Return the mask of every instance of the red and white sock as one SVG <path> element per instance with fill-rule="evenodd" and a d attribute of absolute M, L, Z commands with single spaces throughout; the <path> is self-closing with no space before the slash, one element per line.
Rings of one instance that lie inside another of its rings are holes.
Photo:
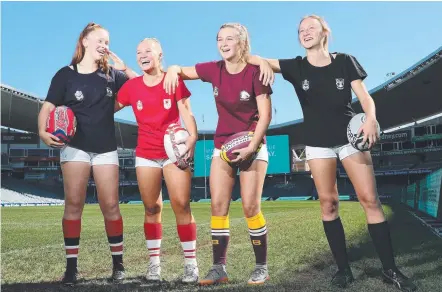
<path fill-rule="evenodd" d="M 146 242 L 146 245 L 149 253 L 150 263 L 153 264 L 160 264 L 160 252 L 162 237 L 162 224 L 160 223 L 144 223 L 144 230 Z"/>
<path fill-rule="evenodd" d="M 177 225 L 177 229 L 178 233 L 180 239 L 184 254 L 184 265 L 190 264 L 197 265 L 196 256 L 196 245 L 197 231 L 195 223 L 192 223 L 184 225 Z"/>

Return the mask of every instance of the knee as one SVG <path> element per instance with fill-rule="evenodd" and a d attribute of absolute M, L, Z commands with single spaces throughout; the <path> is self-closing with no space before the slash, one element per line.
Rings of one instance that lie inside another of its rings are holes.
<path fill-rule="evenodd" d="M 115 220 L 119 219 L 120 215 L 119 204 L 118 200 L 114 201 L 111 201 L 104 203 L 102 207 L 102 211 L 103 215 L 106 220 Z"/>
<path fill-rule="evenodd" d="M 360 191 L 362 192 L 358 192 L 358 198 L 360 203 L 364 209 L 379 209 L 381 206 L 380 202 L 376 194 L 377 193 L 375 193 L 371 191 Z"/>
<path fill-rule="evenodd" d="M 211 207 L 213 216 L 227 216 L 228 212 L 228 203 L 222 202 L 212 202 Z"/>
<path fill-rule="evenodd" d="M 144 205 L 145 209 L 145 215 L 149 217 L 152 216 L 156 216 L 161 214 L 162 208 L 162 203 L 154 202 L 156 203 L 148 203 Z"/>
<path fill-rule="evenodd" d="M 330 219 L 329 217 L 333 217 L 332 220 L 335 217 L 337 217 L 339 209 L 339 200 L 336 198 L 329 198 L 325 199 L 321 199 L 320 201 L 321 209 L 323 217 L 327 217 L 326 219 Z"/>
<path fill-rule="evenodd" d="M 175 202 L 174 203 L 174 209 L 176 213 L 183 214 L 189 214 L 191 211 L 190 206 L 190 202 L 182 200 L 181 201 Z"/>
<path fill-rule="evenodd" d="M 64 218 L 70 220 L 75 220 L 81 218 L 81 216 L 83 209 L 84 205 L 82 201 L 80 200 L 66 200 L 65 203 L 64 214 Z"/>
<path fill-rule="evenodd" d="M 260 209 L 260 204 L 254 202 L 252 203 L 248 203 L 243 205 L 243 211 L 246 218 L 249 218 L 254 216 L 259 213 Z"/>

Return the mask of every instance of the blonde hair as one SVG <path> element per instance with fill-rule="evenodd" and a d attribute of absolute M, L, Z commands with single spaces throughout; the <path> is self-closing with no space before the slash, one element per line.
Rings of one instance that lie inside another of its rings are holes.
<path fill-rule="evenodd" d="M 321 24 L 322 28 L 322 33 L 324 34 L 323 45 L 325 49 L 325 50 L 329 51 L 328 50 L 329 37 L 331 37 L 331 31 L 330 27 L 326 21 L 321 17 L 317 15 L 312 14 L 304 17 L 301 20 L 298 27 L 298 40 L 299 38 L 299 28 L 302 22 L 306 19 L 311 18 L 316 20 Z"/>
<path fill-rule="evenodd" d="M 251 48 L 250 39 L 247 28 L 243 25 L 239 23 L 226 23 L 221 26 L 219 30 L 226 28 L 231 28 L 235 29 L 238 33 L 238 37 L 241 45 L 240 58 L 240 60 L 244 60 L 243 61 L 247 60 L 247 58 L 251 53 Z"/>
<path fill-rule="evenodd" d="M 159 40 L 155 38 L 144 38 L 139 44 L 146 41 L 150 41 L 155 43 L 155 47 L 159 48 L 157 49 L 159 50 L 154 49 L 156 55 L 157 53 L 158 57 L 160 53 L 163 53 L 163 50 L 161 44 Z M 160 70 L 164 72 L 164 68 L 162 62 L 163 64 L 163 56 L 162 54 L 160 58 L 159 56 L 159 66 Z"/>

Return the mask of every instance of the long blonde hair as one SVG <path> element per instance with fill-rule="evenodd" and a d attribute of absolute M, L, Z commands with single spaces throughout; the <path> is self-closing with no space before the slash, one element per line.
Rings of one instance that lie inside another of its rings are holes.
<path fill-rule="evenodd" d="M 105 30 L 101 25 L 91 22 L 83 29 L 78 38 L 74 54 L 71 61 L 70 65 L 75 65 L 81 62 L 84 57 L 86 49 L 85 48 L 83 44 L 83 39 L 89 35 L 89 33 L 98 29 L 102 29 Z M 109 74 L 109 69 L 108 56 L 106 53 L 101 59 L 97 61 L 97 64 L 100 69 L 107 74 Z"/>
<path fill-rule="evenodd" d="M 243 25 L 239 23 L 225 23 L 220 27 L 219 31 L 224 28 L 231 28 L 235 29 L 238 33 L 238 37 L 240 42 L 241 49 L 240 54 L 240 60 L 244 61 L 248 59 L 247 58 L 251 53 L 251 47 L 249 34 L 247 28 Z"/>
<path fill-rule="evenodd" d="M 154 52 L 159 56 L 160 52 L 161 54 L 161 56 L 159 58 L 159 67 L 160 71 L 164 72 L 163 61 L 163 50 L 161 44 L 159 40 L 155 38 L 145 38 L 138 44 L 140 44 L 145 41 L 151 41 L 155 43 L 159 50 Z"/>
<path fill-rule="evenodd" d="M 326 51 L 328 51 L 329 37 L 331 37 L 331 31 L 330 27 L 326 21 L 325 22 L 324 18 L 317 15 L 311 14 L 313 15 L 309 15 L 302 18 L 298 26 L 298 41 L 299 39 L 299 28 L 302 22 L 306 19 L 310 18 L 315 19 L 321 24 L 322 28 L 322 32 L 324 36 L 323 43 L 323 45 Z"/>

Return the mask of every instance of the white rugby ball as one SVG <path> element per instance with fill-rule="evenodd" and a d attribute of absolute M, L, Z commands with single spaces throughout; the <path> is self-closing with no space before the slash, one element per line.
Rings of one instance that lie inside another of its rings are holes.
<path fill-rule="evenodd" d="M 185 169 L 190 165 L 181 155 L 186 152 L 187 148 L 185 144 L 184 144 L 189 136 L 188 131 L 179 125 L 174 123 L 168 126 L 164 135 L 164 147 L 167 155 L 170 160 L 181 169 Z"/>
<path fill-rule="evenodd" d="M 354 116 L 350 121 L 347 127 L 347 137 L 349 142 L 352 146 L 358 150 L 363 151 L 369 151 L 369 141 L 367 140 L 365 144 L 362 143 L 363 139 L 363 133 L 360 134 L 360 137 L 356 136 L 361 126 L 365 123 L 366 119 L 366 117 L 365 113 L 359 113 Z M 377 128 L 378 136 L 380 135 L 380 127 L 378 122 L 377 124 Z"/>

